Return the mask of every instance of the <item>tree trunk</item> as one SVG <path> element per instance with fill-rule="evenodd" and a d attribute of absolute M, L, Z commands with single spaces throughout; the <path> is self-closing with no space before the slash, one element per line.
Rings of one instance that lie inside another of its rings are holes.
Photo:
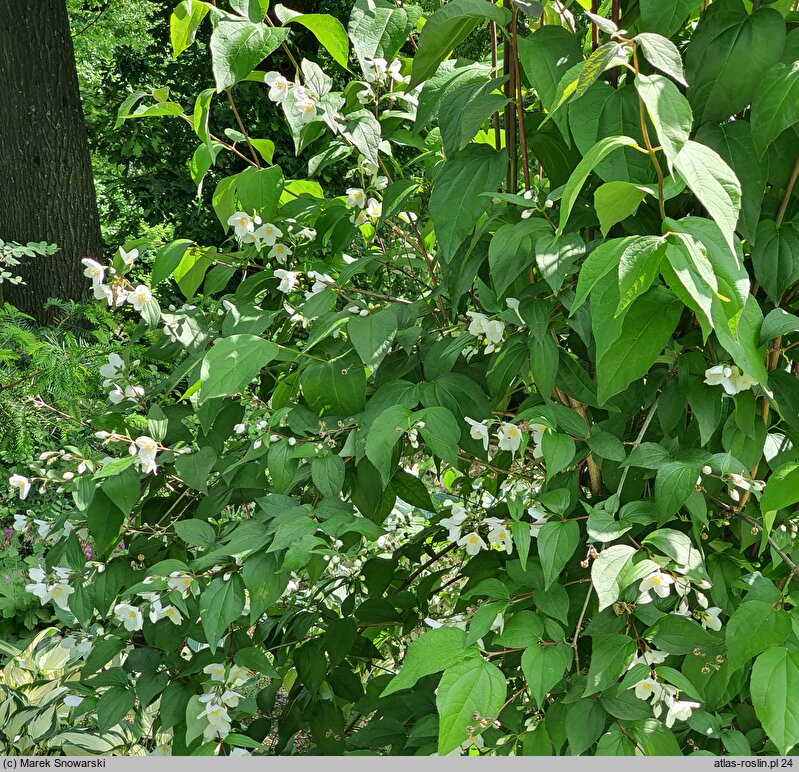
<path fill-rule="evenodd" d="M 81 257 L 102 258 L 102 243 L 85 126 L 82 113 L 74 54 L 65 0 L 0 0 L 0 203 L 0 240 L 21 242 L 44 241 L 57 244 L 60 250 L 52 257 L 23 258 L 18 272 L 27 284 L 18 286 L 3 285 L 6 300 L 39 319 L 44 318 L 43 305 L 47 298 L 78 299 L 85 297 L 90 286 L 82 271 Z"/>

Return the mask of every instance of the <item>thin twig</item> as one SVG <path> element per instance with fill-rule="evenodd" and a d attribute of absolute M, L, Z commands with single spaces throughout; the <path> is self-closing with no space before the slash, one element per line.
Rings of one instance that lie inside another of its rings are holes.
<path fill-rule="evenodd" d="M 249 149 L 256 167 L 260 168 L 260 162 L 253 146 L 251 142 L 247 131 L 236 107 L 233 97 L 231 89 L 227 87 L 226 92 L 231 108 L 240 130 L 244 137 Z"/>
<path fill-rule="evenodd" d="M 581 629 L 593 589 L 593 585 L 592 582 L 589 586 L 582 609 L 575 628 L 575 632 L 571 644 L 570 644 L 574 651 L 576 675 L 580 676 L 580 664 L 578 648 L 578 641 Z"/>

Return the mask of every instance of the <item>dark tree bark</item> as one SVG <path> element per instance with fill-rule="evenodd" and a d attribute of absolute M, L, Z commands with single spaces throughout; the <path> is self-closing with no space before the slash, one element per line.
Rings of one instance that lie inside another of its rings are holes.
<path fill-rule="evenodd" d="M 14 287 L 3 284 L 6 300 L 41 320 L 44 315 L 42 305 L 47 298 L 78 299 L 86 296 L 89 284 L 82 273 L 81 257 L 90 256 L 98 260 L 103 250 L 85 126 L 83 118 L 71 35 L 65 0 L 0 0 L 0 238 L 6 241 L 45 241 L 59 245 L 59 251 L 52 257 L 24 258 L 19 271 L 27 284 Z"/>

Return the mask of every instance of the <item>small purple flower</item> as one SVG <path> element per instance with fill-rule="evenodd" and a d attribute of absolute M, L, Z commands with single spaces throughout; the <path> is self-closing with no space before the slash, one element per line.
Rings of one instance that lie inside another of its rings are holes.
<path fill-rule="evenodd" d="M 11 529 L 7 528 L 6 528 L 4 532 L 6 538 L 11 538 L 13 533 Z"/>

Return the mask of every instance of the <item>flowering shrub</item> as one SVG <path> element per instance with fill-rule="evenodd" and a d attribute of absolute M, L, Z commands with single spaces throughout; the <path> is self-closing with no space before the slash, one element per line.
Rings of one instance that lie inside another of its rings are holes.
<path fill-rule="evenodd" d="M 7 745 L 61 747 L 67 719 L 70 747 L 141 753 L 642 754 L 784 754 L 799 741 L 795 561 L 799 479 L 795 294 L 799 273 L 796 138 L 797 33 L 786 2 L 748 11 L 740 0 L 697 4 L 623 3 L 620 20 L 565 10 L 560 2 L 495 5 L 484 0 L 452 0 L 425 18 L 419 7 L 356 0 L 347 29 L 333 17 L 275 8 L 281 26 L 264 22 L 265 3 L 184 1 L 173 12 L 174 55 L 207 34 L 215 82 L 187 113 L 164 89 L 130 95 L 118 120 L 169 115 L 188 122 L 200 140 L 189 167 L 198 186 L 221 154 L 233 154 L 244 167 L 217 185 L 211 203 L 226 236 L 218 246 L 183 239 L 157 249 L 148 285 L 127 279 L 147 241 L 128 242 L 107 264 L 84 261 L 97 300 L 140 321 L 128 340 L 144 351 L 137 360 L 124 345 L 99 368 L 109 399 L 108 411 L 91 419 L 95 447 L 17 472 L 8 482 L 28 507 L 48 488 L 72 498 L 69 512 L 46 524 L 50 546 L 27 589 L 57 615 L 63 635 L 36 644 L 64 652 L 55 695 L 31 723 L 4 730 Z M 253 136 L 239 118 L 234 93 L 257 88 L 284 113 L 287 136 L 308 164 L 308 179 L 284 179 L 279 163 L 287 142 Z M 324 64 L 293 60 L 290 36 L 299 24 L 319 39 Z M 471 33 L 491 43 L 483 62 L 448 57 Z M 209 126 L 209 105 L 228 99 L 235 127 Z M 338 189 L 324 191 L 315 178 L 324 169 L 340 170 Z M 292 62 L 291 72 L 271 67 L 274 52 Z M 172 280 L 186 304 L 167 304 Z"/>

